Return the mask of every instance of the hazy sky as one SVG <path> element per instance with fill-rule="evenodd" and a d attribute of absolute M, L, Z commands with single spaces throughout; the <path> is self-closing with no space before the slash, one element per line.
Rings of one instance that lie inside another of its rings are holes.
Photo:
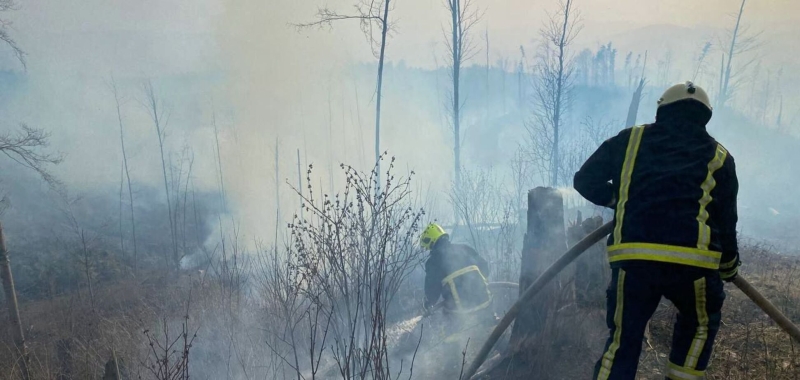
<path fill-rule="evenodd" d="M 191 144 L 200 158 L 196 163 L 199 183 L 214 187 L 210 121 L 212 111 L 221 113 L 223 152 L 232 197 L 249 208 L 245 222 L 255 222 L 270 211 L 258 207 L 269 202 L 274 138 L 280 135 L 289 152 L 303 146 L 313 155 L 344 159 L 346 151 L 326 152 L 329 140 L 309 127 L 326 116 L 325 96 L 333 82 L 341 79 L 341 69 L 353 61 L 374 62 L 370 49 L 355 22 L 299 32 L 289 24 L 313 20 L 317 6 L 327 5 L 342 12 L 352 8 L 353 0 L 177 0 L 107 1 L 20 0 L 20 10 L 2 16 L 13 22 L 12 33 L 29 57 L 24 87 L 5 104 L 4 126 L 22 121 L 53 131 L 53 145 L 68 155 L 58 171 L 72 187 L 119 184 L 118 128 L 106 81 L 113 74 L 123 83 L 124 113 L 134 161 L 139 169 L 134 173 L 135 181 L 157 183 L 159 169 L 154 133 L 138 100 L 142 97 L 138 82 L 150 77 L 172 106 L 170 137 L 171 150 L 178 151 L 183 144 Z M 694 59 L 704 41 L 716 42 L 723 29 L 732 26 L 739 0 L 575 0 L 585 25 L 575 50 L 614 41 L 621 53 L 650 49 L 656 56 L 669 47 L 678 58 Z M 442 29 L 448 19 L 441 0 L 395 0 L 396 32 L 388 43 L 387 56 L 390 61 L 404 60 L 408 65 L 431 67 L 444 56 Z M 546 12 L 557 8 L 557 0 L 473 0 L 486 13 L 476 30 L 475 42 L 483 49 L 483 31 L 489 29 L 491 62 L 504 55 L 517 58 L 520 44 L 532 49 Z M 788 67 L 795 82 L 800 61 L 795 43 L 800 32 L 800 3 L 794 0 L 750 1 L 746 8 L 744 23 L 764 32 L 759 58 L 775 69 L 781 65 Z M 418 167 L 435 157 L 420 155 L 414 141 L 403 141 L 409 146 L 393 147 L 407 157 L 409 166 Z M 423 134 L 433 121 L 415 119 L 412 113 L 402 127 L 390 128 L 388 133 L 397 133 L 405 128 L 421 128 L 407 135 Z M 0 68 L 20 70 L 6 48 L 0 50 Z M 372 117 L 371 95 L 368 88 L 362 95 L 362 112 L 366 121 Z M 446 156 L 447 141 L 425 140 L 442 146 Z M 482 64 L 486 56 L 481 52 L 474 60 Z M 287 173 L 293 160 L 281 164 Z"/>
<path fill-rule="evenodd" d="M 355 24 L 337 26 L 334 31 L 296 33 L 287 24 L 312 20 L 316 7 L 324 5 L 343 11 L 349 10 L 354 0 L 274 0 L 270 1 L 180 0 L 146 0 L 134 2 L 36 0 L 20 2 L 21 10 L 6 16 L 14 22 L 14 34 L 28 53 L 33 67 L 46 67 L 50 70 L 90 70 L 100 66 L 145 73 L 154 71 L 208 68 L 220 59 L 213 41 L 222 35 L 241 30 L 243 24 L 261 25 L 262 33 L 242 36 L 252 41 L 282 49 L 290 55 L 294 48 L 301 50 L 303 46 L 287 44 L 279 40 L 308 38 L 318 45 L 337 45 L 335 50 L 345 49 L 343 54 L 365 59 L 369 54 Z M 689 27 L 727 28 L 733 24 L 732 14 L 738 10 L 739 0 L 680 0 L 658 1 L 623 0 L 578 0 L 574 3 L 580 10 L 586 27 L 580 41 L 586 44 L 601 42 L 621 32 L 649 25 L 667 24 Z M 389 51 L 391 59 L 403 59 L 420 64 L 432 64 L 432 55 L 419 48 L 442 43 L 442 25 L 447 21 L 442 0 L 396 0 L 393 18 L 398 26 Z M 515 49 L 535 38 L 545 12 L 555 10 L 556 0 L 503 0 L 497 1 L 475 0 L 474 4 L 485 12 L 477 31 L 481 34 L 488 27 L 494 47 Z M 791 26 L 800 20 L 800 3 L 790 0 L 751 1 L 746 6 L 745 23 L 768 34 L 799 30 Z M 668 40 L 670 36 L 649 36 L 654 44 L 661 40 Z"/>

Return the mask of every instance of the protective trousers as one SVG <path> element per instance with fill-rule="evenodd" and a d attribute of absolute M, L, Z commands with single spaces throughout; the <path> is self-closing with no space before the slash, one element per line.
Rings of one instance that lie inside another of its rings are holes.
<path fill-rule="evenodd" d="M 607 294 L 607 321 L 610 331 L 610 336 L 606 344 L 604 353 L 595 366 L 594 380 L 635 380 L 646 325 L 659 305 L 662 296 L 671 301 L 678 310 L 677 320 L 674 326 L 673 337 L 666 378 L 676 380 L 702 380 L 709 363 L 715 337 L 720 326 L 721 310 L 725 296 L 722 282 L 717 271 L 674 264 L 649 262 L 640 265 L 636 264 L 613 269 L 611 282 Z"/>

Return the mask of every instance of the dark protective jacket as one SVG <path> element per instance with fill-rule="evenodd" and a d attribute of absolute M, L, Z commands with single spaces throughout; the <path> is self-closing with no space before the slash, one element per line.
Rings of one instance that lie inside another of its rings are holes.
<path fill-rule="evenodd" d="M 445 310 L 464 313 L 480 310 L 490 305 L 491 298 L 486 277 L 489 273 L 488 263 L 472 248 L 463 244 L 455 244 L 450 242 L 449 238 L 446 234 L 436 242 L 425 265 L 426 276 L 425 281 L 425 307 L 427 308 L 435 304 L 439 300 L 440 296 L 444 298 Z"/>
<path fill-rule="evenodd" d="M 696 101 L 684 100 L 659 108 L 655 123 L 627 129 L 604 142 L 588 159 L 574 177 L 574 188 L 587 199 L 595 204 L 615 208 L 615 228 L 608 240 L 609 259 L 613 267 L 643 261 L 667 262 L 712 269 L 720 269 L 724 277 L 726 272 L 735 271 L 739 264 L 736 230 L 738 184 L 733 156 L 726 149 L 707 133 L 705 126 L 712 112 Z"/>

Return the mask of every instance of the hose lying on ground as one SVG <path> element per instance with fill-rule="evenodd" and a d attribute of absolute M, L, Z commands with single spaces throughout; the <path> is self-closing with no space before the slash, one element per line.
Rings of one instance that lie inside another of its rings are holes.
<path fill-rule="evenodd" d="M 800 344 L 800 328 L 790 320 L 775 306 L 747 282 L 740 274 L 732 282 L 787 333 Z"/>
<path fill-rule="evenodd" d="M 471 379 L 478 369 L 486 359 L 489 353 L 501 336 L 518 314 L 520 306 L 528 301 L 535 295 L 560 272 L 586 250 L 599 241 L 613 230 L 613 224 L 608 222 L 584 238 L 571 248 L 554 263 L 543 273 L 537 279 L 532 285 L 528 287 L 518 300 L 508 311 L 493 331 L 478 353 L 468 369 L 464 374 L 463 379 Z"/>

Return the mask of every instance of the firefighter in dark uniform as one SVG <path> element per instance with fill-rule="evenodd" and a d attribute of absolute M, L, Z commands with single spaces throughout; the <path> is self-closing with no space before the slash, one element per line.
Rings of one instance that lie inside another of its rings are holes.
<path fill-rule="evenodd" d="M 613 274 L 608 292 L 607 321 L 610 331 L 604 353 L 595 366 L 594 379 L 606 380 L 635 379 L 645 328 L 663 296 L 671 301 L 678 311 L 666 375 L 667 379 L 702 380 L 709 363 L 715 337 L 720 326 L 721 310 L 724 299 L 723 282 L 734 280 L 740 265 L 736 234 L 738 182 L 733 158 L 729 151 L 708 134 L 706 126 L 713 114 L 706 91 L 690 82 L 669 87 L 659 101 L 655 123 L 626 129 L 603 143 L 588 159 L 574 177 L 574 188 L 592 203 L 615 209 L 615 227 L 608 240 L 608 255 Z"/>
<path fill-rule="evenodd" d="M 430 250 L 430 255 L 425 265 L 425 297 L 424 306 L 427 311 L 432 307 L 442 298 L 444 313 L 452 320 L 451 332 L 463 327 L 467 321 L 482 323 L 494 319 L 490 309 L 492 298 L 486 277 L 489 273 L 488 263 L 474 249 L 467 245 L 451 243 L 449 236 L 442 227 L 436 224 L 429 224 L 420 236 L 420 243 L 422 247 Z"/>

